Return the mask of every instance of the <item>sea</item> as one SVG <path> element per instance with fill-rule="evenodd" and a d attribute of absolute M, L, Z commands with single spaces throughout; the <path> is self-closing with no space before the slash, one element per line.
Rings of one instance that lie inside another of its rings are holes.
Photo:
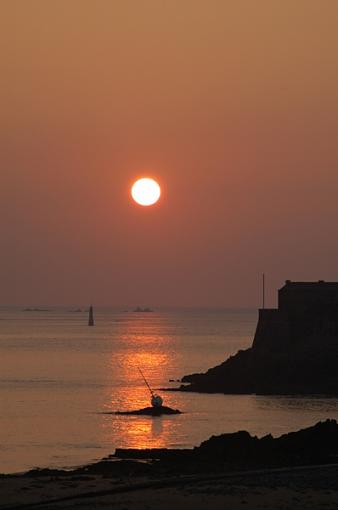
<path fill-rule="evenodd" d="M 321 397 L 234 395 L 161 392 L 165 405 L 181 410 L 183 414 L 153 418 L 146 416 L 120 416 L 106 413 L 143 408 L 150 404 L 150 395 L 139 371 L 140 367 L 152 388 L 179 386 L 178 381 L 183 375 L 203 371 L 222 362 L 231 355 L 251 345 L 257 322 L 257 311 L 236 309 L 156 309 L 151 313 L 134 312 L 123 308 L 95 308 L 95 327 L 88 327 L 88 313 L 86 309 L 66 308 L 31 309 L 1 307 L 0 312 L 0 473 L 21 472 L 35 467 L 70 468 L 99 460 L 113 453 L 116 448 L 192 448 L 213 435 L 241 430 L 245 430 L 260 437 L 271 432 L 275 436 L 309 426 L 328 417 L 338 419 L 338 399 Z"/>

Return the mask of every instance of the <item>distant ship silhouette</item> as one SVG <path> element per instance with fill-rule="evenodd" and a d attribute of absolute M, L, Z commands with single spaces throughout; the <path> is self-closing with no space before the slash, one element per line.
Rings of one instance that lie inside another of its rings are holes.
<path fill-rule="evenodd" d="M 146 313 L 153 312 L 153 310 L 149 308 L 145 307 L 147 308 L 142 308 L 138 306 L 138 307 L 133 310 L 133 312 L 141 312 Z"/>

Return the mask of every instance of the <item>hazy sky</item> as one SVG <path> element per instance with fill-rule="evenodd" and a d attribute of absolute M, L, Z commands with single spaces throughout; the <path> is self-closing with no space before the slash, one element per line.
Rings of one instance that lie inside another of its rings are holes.
<path fill-rule="evenodd" d="M 0 296 L 1 304 L 104 304 L 258 306 L 261 272 L 268 273 L 268 304 L 275 305 L 275 292 L 285 279 L 338 279 L 338 1 L 332 0 L 5 0 L 1 1 L 0 34 L 1 85 L 0 90 L 0 233 L 1 237 Z M 157 207 L 141 209 L 130 202 L 129 185 L 139 174 L 159 178 L 164 195 Z"/>

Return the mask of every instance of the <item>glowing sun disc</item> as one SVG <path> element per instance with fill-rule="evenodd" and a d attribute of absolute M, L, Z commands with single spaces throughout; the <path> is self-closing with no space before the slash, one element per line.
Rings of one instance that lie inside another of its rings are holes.
<path fill-rule="evenodd" d="M 131 194 L 134 201 L 140 205 L 145 206 L 149 206 L 155 204 L 159 200 L 161 193 L 161 189 L 158 183 L 154 179 L 148 178 L 141 178 L 134 183 L 131 190 Z"/>

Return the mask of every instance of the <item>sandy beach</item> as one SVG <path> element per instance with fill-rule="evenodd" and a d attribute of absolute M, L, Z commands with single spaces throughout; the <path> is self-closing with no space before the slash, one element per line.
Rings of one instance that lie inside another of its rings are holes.
<path fill-rule="evenodd" d="M 338 464 L 333 465 L 249 471 L 244 473 L 232 473 L 213 475 L 204 475 L 156 479 L 147 477 L 137 477 L 111 478 L 100 476 L 74 476 L 70 475 L 53 477 L 37 476 L 33 478 L 22 476 L 12 476 L 0 479 L 1 510 L 45 508 L 49 510 L 62 508 L 83 510 L 113 508 L 124 510 L 141 510 L 157 508 L 164 509 L 181 508 L 201 510 L 207 507 L 215 509 L 231 508 L 235 510 L 241 508 L 259 509 L 263 508 L 284 509 L 332 509 L 337 507 L 338 493 Z"/>

